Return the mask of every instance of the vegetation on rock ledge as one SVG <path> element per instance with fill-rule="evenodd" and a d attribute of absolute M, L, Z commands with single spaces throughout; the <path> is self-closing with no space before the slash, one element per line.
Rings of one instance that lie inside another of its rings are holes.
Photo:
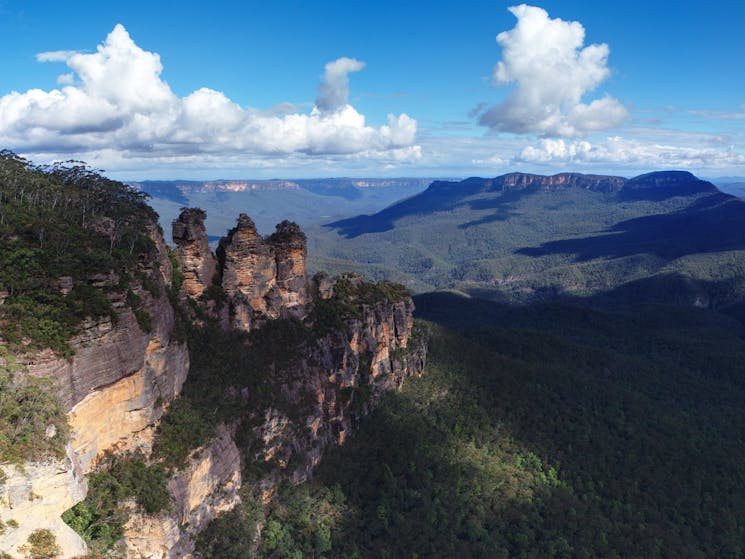
<path fill-rule="evenodd" d="M 153 514 L 168 508 L 170 504 L 170 497 L 166 483 L 167 479 L 165 468 L 159 464 L 148 465 L 143 456 L 139 454 L 131 454 L 119 456 L 107 454 L 98 470 L 89 475 L 89 488 L 87 498 L 62 514 L 63 520 L 82 536 L 93 553 L 103 553 L 114 548 L 123 535 L 123 527 L 130 515 L 132 508 L 126 501 L 133 500 L 145 513 Z"/>
<path fill-rule="evenodd" d="M 52 382 L 47 379 L 29 376 L 6 349 L 0 346 L 0 463 L 21 463 L 28 460 L 38 460 L 48 456 L 60 457 L 64 455 L 64 445 L 68 437 L 68 427 L 66 415 L 54 396 Z"/>
<path fill-rule="evenodd" d="M 35 166 L 9 151 L 0 151 L 0 300 L 0 338 L 14 349 L 27 350 L 50 348 L 65 356 L 70 356 L 69 339 L 75 334 L 78 323 L 85 317 L 115 316 L 104 290 L 92 287 L 93 278 L 98 275 L 123 278 L 133 274 L 141 255 L 151 253 L 154 247 L 146 228 L 157 221 L 157 215 L 146 203 L 146 195 L 126 185 L 106 178 L 76 160 L 49 166 Z"/>

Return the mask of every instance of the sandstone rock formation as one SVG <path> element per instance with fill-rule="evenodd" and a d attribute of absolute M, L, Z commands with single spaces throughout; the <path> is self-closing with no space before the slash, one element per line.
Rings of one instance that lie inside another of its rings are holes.
<path fill-rule="evenodd" d="M 234 327 L 247 331 L 260 324 L 265 318 L 278 318 L 279 295 L 276 286 L 276 262 L 273 250 L 257 232 L 254 222 L 245 214 L 240 214 L 237 226 L 228 232 L 227 236 L 220 240 L 217 253 L 222 275 L 222 287 L 229 299 Z"/>
<path fill-rule="evenodd" d="M 65 558 L 85 554 L 87 545 L 59 518 L 63 512 L 84 498 L 87 490 L 85 474 L 95 470 L 104 452 L 140 451 L 150 457 L 156 424 L 185 383 L 190 362 L 186 344 L 175 337 L 177 316 L 213 316 L 223 327 L 251 331 L 279 318 L 304 319 L 310 333 L 321 315 L 313 308 L 319 304 L 340 305 L 341 313 L 301 346 L 299 354 L 273 372 L 278 401 L 244 410 L 242 418 L 218 427 L 215 437 L 191 453 L 186 467 L 171 473 L 168 483 L 172 507 L 156 515 L 144 515 L 132 501 L 123 539 L 128 557 L 173 559 L 191 556 L 198 535 L 220 512 L 232 509 L 240 502 L 239 491 L 246 482 L 268 500 L 282 479 L 298 483 L 309 478 L 328 444 L 342 444 L 361 417 L 370 411 L 385 390 L 400 388 L 406 376 L 422 374 L 426 353 L 422 340 L 412 338 L 413 302 L 403 291 L 377 292 L 355 275 L 333 280 L 323 273 L 310 280 L 305 276 L 306 237 L 295 223 L 281 222 L 273 234 L 263 239 L 245 213 L 219 245 L 216 258 L 209 249 L 202 210 L 186 209 L 174 223 L 175 254 L 185 279 L 179 297 L 183 308 L 175 310 L 168 295 L 174 274 L 160 230 L 154 225 L 149 229 L 154 250 L 141 258 L 136 275 L 125 282 L 113 272 L 91 275 L 89 285 L 106 291 L 117 316 L 85 320 L 70 343 L 75 353 L 69 361 L 47 351 L 21 357 L 31 374 L 52 378 L 72 429 L 65 460 L 26 464 L 23 471 L 3 465 L 0 480 L 0 520 L 16 520 L 19 524 L 0 539 L 0 551 L 17 555 L 32 530 L 49 529 L 55 536 Z M 242 479 L 242 458 L 261 462 L 262 478 Z M 353 294 L 349 300 L 334 300 L 338 293 Z M 237 394 L 248 393 L 249 387 L 234 386 Z M 62 279 L 60 286 L 72 290 L 69 279 Z"/>
<path fill-rule="evenodd" d="M 290 365 L 292 373 L 282 384 L 283 400 L 294 412 L 289 414 L 276 407 L 270 407 L 263 411 L 260 424 L 254 428 L 252 452 L 256 460 L 274 465 L 274 470 L 259 484 L 267 497 L 277 481 L 286 478 L 297 484 L 308 479 L 321 458 L 325 447 L 330 444 L 342 444 L 361 418 L 372 410 L 386 390 L 401 388 L 406 378 L 422 374 L 426 360 L 426 349 L 423 339 L 412 337 L 414 307 L 410 296 L 404 296 L 398 302 L 384 301 L 369 305 L 361 305 L 359 315 L 346 319 L 343 328 L 333 329 L 314 343 L 298 362 Z"/>
<path fill-rule="evenodd" d="M 168 486 L 174 505 L 173 510 L 155 515 L 148 515 L 136 512 L 130 518 L 125 528 L 125 541 L 128 558 L 152 557 L 180 559 L 194 551 L 195 538 L 218 513 L 233 509 L 241 501 L 238 492 L 241 486 L 241 473 L 240 452 L 233 440 L 233 433 L 223 425 L 218 431 L 218 435 L 207 445 L 194 451 L 189 459 L 187 467 L 171 477 Z"/>
<path fill-rule="evenodd" d="M 326 272 L 317 272 L 311 279 L 309 285 L 310 291 L 318 298 L 326 300 L 333 296 L 333 289 L 334 281 Z"/>
<path fill-rule="evenodd" d="M 61 520 L 61 513 L 84 498 L 86 490 L 86 483 L 81 471 L 76 467 L 74 454 L 68 449 L 68 456 L 64 459 L 35 463 L 28 463 L 22 468 L 10 465 L 0 465 L 3 480 L 0 484 L 0 517 L 7 525 L 0 539 L 0 554 L 7 553 L 14 557 L 25 557 L 21 548 L 26 544 L 28 536 L 36 530 L 50 530 L 55 536 L 63 557 L 67 558 L 85 554 L 87 550 L 87 546 L 80 536 Z"/>
<path fill-rule="evenodd" d="M 212 284 L 216 269 L 216 261 L 209 246 L 204 221 L 207 215 L 202 210 L 194 208 L 187 208 L 182 211 L 178 218 L 173 224 L 173 240 L 176 245 L 176 255 L 181 267 L 184 278 L 183 287 L 188 296 L 194 298 L 198 297 Z"/>
<path fill-rule="evenodd" d="M 215 273 L 214 262 L 218 263 L 217 273 L 228 302 L 228 315 L 226 327 L 249 331 L 272 319 L 289 317 L 302 318 L 307 314 L 308 295 L 305 265 L 306 253 L 306 238 L 297 225 L 286 220 L 278 225 L 275 232 L 265 239 L 257 231 L 254 222 L 245 214 L 240 214 L 237 225 L 219 242 L 216 260 L 209 250 L 204 223 L 205 213 L 199 209 L 184 209 L 173 225 L 173 238 L 178 247 L 176 254 L 184 274 L 184 284 L 187 295 L 196 300 L 211 282 Z"/>
<path fill-rule="evenodd" d="M 308 301 L 305 262 L 307 253 L 306 246 L 306 237 L 297 224 L 285 220 L 276 226 L 276 230 L 267 240 L 269 245 L 273 248 L 277 270 L 276 277 L 276 283 L 279 294 L 279 314 L 283 317 L 291 316 L 297 318 L 302 318 L 305 314 Z"/>

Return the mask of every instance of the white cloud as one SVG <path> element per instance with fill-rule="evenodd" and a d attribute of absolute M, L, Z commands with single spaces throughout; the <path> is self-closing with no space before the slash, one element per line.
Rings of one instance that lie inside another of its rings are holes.
<path fill-rule="evenodd" d="M 609 49 L 606 44 L 595 44 L 584 47 L 585 29 L 579 22 L 567 22 L 557 18 L 552 20 L 546 11 L 540 8 L 523 4 L 508 9 L 518 20 L 514 29 L 497 34 L 497 43 L 502 47 L 503 57 L 494 68 L 493 79 L 497 85 L 516 84 L 503 103 L 493 107 L 481 115 L 479 122 L 495 131 L 519 133 L 535 133 L 545 136 L 579 136 L 587 132 L 606 129 L 618 125 L 628 117 L 628 111 L 615 99 L 607 95 L 588 104 L 582 102 L 583 97 L 597 88 L 610 74 L 607 64 Z"/>
<path fill-rule="evenodd" d="M 317 157 L 364 157 L 399 161 L 418 158 L 421 149 L 414 144 L 417 130 L 417 121 L 405 114 L 389 116 L 385 125 L 375 127 L 366 124 L 366 118 L 347 102 L 349 87 L 348 73 L 363 69 L 365 63 L 349 58 L 341 58 L 326 65 L 325 78 L 319 89 L 318 106 L 305 114 L 288 105 L 264 111 L 239 106 L 221 92 L 203 87 L 182 98 L 177 97 L 161 77 L 163 66 L 158 54 L 146 51 L 136 45 L 122 25 L 117 25 L 95 52 L 88 54 L 72 51 L 41 52 L 36 59 L 53 62 L 64 61 L 72 71 L 57 78 L 62 88 L 48 91 L 33 89 L 22 93 L 12 92 L 0 98 L 0 145 L 28 154 L 60 154 L 74 152 L 82 157 L 86 154 L 106 154 L 106 160 L 112 160 L 111 153 L 120 152 L 123 159 L 151 159 L 188 158 L 194 156 L 235 154 L 246 158 L 266 156 Z"/>
<path fill-rule="evenodd" d="M 568 142 L 563 139 L 541 139 L 537 145 L 525 147 L 515 159 L 516 162 L 545 164 L 571 164 L 578 165 L 597 164 L 609 166 L 622 166 L 651 169 L 688 168 L 727 168 L 745 165 L 745 154 L 740 153 L 732 146 L 726 149 L 706 148 L 695 148 L 642 142 L 616 137 L 609 137 L 603 141 L 596 143 L 581 140 Z"/>
<path fill-rule="evenodd" d="M 325 65 L 325 69 L 324 78 L 318 89 L 318 95 L 316 101 L 316 106 L 323 111 L 333 111 L 343 106 L 348 104 L 349 88 L 349 73 L 361 71 L 365 67 L 365 63 L 352 58 L 342 57 Z"/>
<path fill-rule="evenodd" d="M 37 61 L 42 62 L 63 62 L 67 61 L 70 57 L 77 53 L 77 51 L 67 50 L 60 50 L 56 51 L 50 51 L 39 53 L 36 56 Z"/>
<path fill-rule="evenodd" d="M 62 74 L 57 77 L 57 83 L 61 85 L 68 85 L 73 83 L 74 81 L 74 74 L 72 72 L 68 73 Z"/>

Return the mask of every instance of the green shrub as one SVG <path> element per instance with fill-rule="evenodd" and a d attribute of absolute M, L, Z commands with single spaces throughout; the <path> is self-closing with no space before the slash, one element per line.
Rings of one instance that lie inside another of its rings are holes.
<path fill-rule="evenodd" d="M 48 379 L 29 376 L 14 360 L 12 355 L 0 345 L 0 463 L 7 462 L 18 463 L 29 460 L 37 460 L 49 456 L 63 456 L 69 431 L 66 415 L 54 395 L 52 382 Z M 47 429 L 51 424 L 54 428 L 54 436 L 46 437 Z"/>
<path fill-rule="evenodd" d="M 104 459 L 99 470 L 89 475 L 89 489 L 87 498 L 62 514 L 62 518 L 71 527 L 88 543 L 91 550 L 97 553 L 102 553 L 113 548 L 123 534 L 123 527 L 129 516 L 129 511 L 124 505 L 124 501 L 131 498 L 146 514 L 154 514 L 170 507 L 170 496 L 167 486 L 167 475 L 164 467 L 159 464 L 148 465 L 141 454 L 130 454 L 122 456 L 116 456 L 109 454 Z"/>
<path fill-rule="evenodd" d="M 214 426 L 207 420 L 203 416 L 198 409 L 194 407 L 188 397 L 182 397 L 174 401 L 162 418 L 157 430 L 153 450 L 153 457 L 161 461 L 166 468 L 183 468 L 191 451 L 196 448 L 206 443 L 214 431 Z"/>
<path fill-rule="evenodd" d="M 150 333 L 152 330 L 152 318 L 150 314 L 143 306 L 141 297 L 139 296 L 130 289 L 127 293 L 126 299 L 127 305 L 131 308 L 139 326 L 145 333 Z"/>
<path fill-rule="evenodd" d="M 54 535 L 49 529 L 39 529 L 32 532 L 28 537 L 27 544 L 22 547 L 28 559 L 54 559 L 60 555 L 61 551 Z"/>
<path fill-rule="evenodd" d="M 255 557 L 256 548 L 257 529 L 264 518 L 262 503 L 246 492 L 242 492 L 242 502 L 232 510 L 216 517 L 198 537 L 196 545 L 197 550 L 203 559 L 211 559 Z"/>
<path fill-rule="evenodd" d="M 152 333 L 152 317 L 148 311 L 142 308 L 138 308 L 133 310 L 135 317 L 140 328 L 146 333 Z"/>
<path fill-rule="evenodd" d="M 178 295 L 184 280 L 184 275 L 175 252 L 169 249 L 167 255 L 172 267 L 172 280 L 170 289 L 168 294 L 171 301 L 174 305 L 178 304 Z"/>

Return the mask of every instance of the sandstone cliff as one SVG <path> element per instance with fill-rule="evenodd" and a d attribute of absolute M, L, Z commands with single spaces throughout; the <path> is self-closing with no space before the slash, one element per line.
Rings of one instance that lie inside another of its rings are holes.
<path fill-rule="evenodd" d="M 188 297 L 199 297 L 212 283 L 216 270 L 216 261 L 209 246 L 204 221 L 207 215 L 202 211 L 195 208 L 191 208 L 183 210 L 173 225 L 173 240 L 176 246 L 176 257 L 180 263 L 183 276 L 183 287 Z"/>
<path fill-rule="evenodd" d="M 54 379 L 59 400 L 68 412 L 72 431 L 72 449 L 86 472 L 106 450 L 127 450 L 150 445 L 153 429 L 164 409 L 179 393 L 188 372 L 189 358 L 186 344 L 174 339 L 174 311 L 167 294 L 173 275 L 160 230 L 154 226 L 149 232 L 155 247 L 154 252 L 141 260 L 139 266 L 140 277 L 131 279 L 126 294 L 117 289 L 120 279 L 112 272 L 108 275 L 91 278 L 93 286 L 109 290 L 108 296 L 117 312 L 116 323 L 109 317 L 85 320 L 80 326 L 80 332 L 70 342 L 75 354 L 71 359 L 60 358 L 49 351 L 29 357 L 27 366 L 31 374 Z M 127 298 L 139 301 L 138 309 L 126 304 Z"/>
<path fill-rule="evenodd" d="M 237 411 L 216 426 L 214 433 L 201 447 L 192 449 L 185 464 L 170 471 L 167 485 L 170 507 L 156 514 L 145 514 L 133 500 L 121 504 L 130 511 L 121 542 L 128 557 L 178 558 L 191 556 L 199 533 L 219 514 L 239 504 L 241 487 L 270 500 L 276 485 L 285 479 L 297 484 L 309 478 L 328 444 L 342 444 L 362 416 L 371 410 L 385 390 L 400 388 L 406 376 L 422 374 L 425 358 L 423 340 L 412 338 L 413 304 L 409 295 L 396 287 L 382 288 L 351 275 L 334 280 L 323 274 L 306 278 L 306 238 L 295 223 L 281 222 L 271 236 L 261 237 L 249 217 L 241 213 L 237 224 L 220 243 L 216 257 L 208 247 L 202 210 L 186 209 L 174 223 L 175 258 L 184 282 L 173 286 L 175 274 L 160 232 L 154 225 L 149 232 L 155 249 L 140 260 L 136 274 L 125 281 L 114 271 L 89 278 L 90 285 L 107 293 L 117 316 L 84 320 L 70 344 L 75 353 L 71 359 L 60 358 L 49 350 L 24 357 L 30 374 L 51 378 L 67 414 L 72 434 L 65 459 L 27 464 L 23 472 L 3 465 L 5 483 L 0 489 L 0 518 L 19 523 L 0 544 L 0 551 L 20 555 L 22 546 L 33 529 L 48 529 L 55 535 L 64 558 L 84 553 L 87 544 L 61 520 L 60 514 L 86 497 L 86 474 L 98 469 L 105 453 L 137 451 L 150 460 L 163 459 L 151 454 L 157 425 L 171 402 L 178 397 L 187 379 L 191 356 L 177 334 L 177 320 L 194 319 L 193 336 L 211 325 L 246 336 L 271 323 L 300 332 L 281 363 L 269 362 L 267 370 L 255 370 L 271 399 L 255 399 L 255 377 L 249 387 L 238 378 L 229 383 L 219 400 Z M 240 360 L 242 352 L 260 352 L 256 339 L 247 337 L 229 350 Z M 60 281 L 60 289 L 72 289 L 69 281 Z"/>
<path fill-rule="evenodd" d="M 275 233 L 265 239 L 257 232 L 254 222 L 245 214 L 241 214 L 235 227 L 220 242 L 217 250 L 218 270 L 222 288 L 227 297 L 229 314 L 226 320 L 226 327 L 249 331 L 262 325 L 267 320 L 290 317 L 303 318 L 307 312 L 307 281 L 305 273 L 306 243 L 305 236 L 296 224 L 285 221 L 278 225 Z M 187 229 L 195 210 L 185 210 L 174 223 L 174 239 L 178 244 L 181 231 Z M 204 262 L 208 257 L 193 258 L 190 252 L 182 251 L 177 254 L 186 277 L 186 270 L 193 269 L 196 261 Z M 203 288 L 187 292 L 193 299 L 203 292 Z M 202 244 L 206 244 L 206 233 L 201 228 Z"/>
<path fill-rule="evenodd" d="M 69 342 L 75 354 L 68 360 L 49 350 L 20 357 L 31 375 L 52 378 L 58 399 L 68 413 L 71 435 L 66 458 L 40 463 L 26 463 L 21 469 L 6 465 L 6 497 L 0 500 L 0 519 L 15 519 L 19 526 L 7 537 L 0 538 L 0 552 L 17 553 L 30 532 L 37 529 L 48 529 L 55 535 L 65 558 L 80 554 L 87 548 L 81 538 L 62 522 L 60 514 L 85 497 L 86 489 L 84 475 L 94 469 L 98 460 L 106 451 L 149 450 L 155 427 L 165 408 L 179 393 L 188 373 L 189 357 L 186 345 L 174 338 L 174 312 L 167 296 L 173 272 L 161 232 L 153 222 L 148 231 L 152 241 L 152 251 L 140 258 L 137 273 L 123 290 L 121 278 L 113 271 L 88 277 L 88 284 L 106 293 L 116 313 L 116 322 L 109 316 L 86 320 L 79 326 L 79 333 Z M 26 501 L 21 494 L 34 496 Z"/>
<path fill-rule="evenodd" d="M 266 499 L 277 482 L 286 478 L 297 484 L 308 479 L 321 458 L 325 447 L 330 444 L 342 444 L 363 416 L 371 411 L 385 391 L 402 388 L 405 378 L 423 373 L 426 357 L 426 349 L 422 338 L 412 339 L 413 305 L 410 297 L 406 296 L 397 301 L 381 301 L 371 304 L 361 304 L 355 315 L 345 317 L 343 327 L 332 329 L 313 343 L 298 361 L 290 366 L 292 373 L 280 379 L 283 399 L 264 410 L 259 425 L 252 429 L 251 455 L 271 471 L 258 482 Z M 348 289 L 349 278 L 338 280 Z M 353 278 L 359 287 L 364 285 L 359 278 Z"/>
<path fill-rule="evenodd" d="M 175 473 L 169 480 L 168 487 L 173 503 L 173 510 L 155 515 L 147 515 L 135 510 L 125 527 L 124 541 L 129 558 L 180 558 L 188 556 L 194 551 L 194 538 L 221 512 L 230 510 L 240 502 L 238 492 L 241 487 L 241 470 L 240 453 L 233 439 L 235 434 L 225 426 L 221 426 L 216 437 L 206 445 L 195 450 L 184 469 Z"/>

